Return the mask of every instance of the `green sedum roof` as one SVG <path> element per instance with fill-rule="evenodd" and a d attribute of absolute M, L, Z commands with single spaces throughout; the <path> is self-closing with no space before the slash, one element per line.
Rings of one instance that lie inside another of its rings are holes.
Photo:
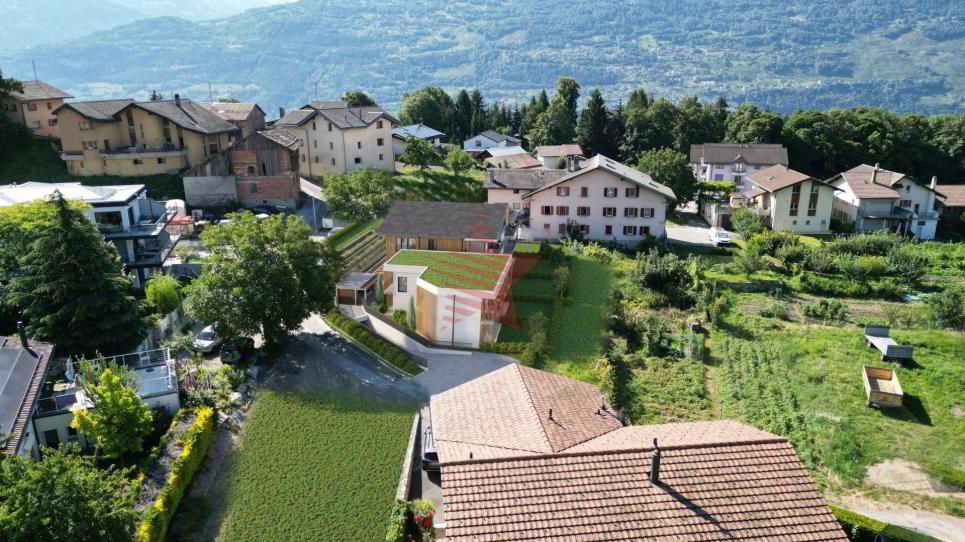
<path fill-rule="evenodd" d="M 420 278 L 440 288 L 455 288 L 490 291 L 495 289 L 499 278 L 510 259 L 510 255 L 494 254 L 464 253 L 417 250 L 406 250 L 398 251 L 386 264 L 393 265 L 423 266 L 427 268 Z"/>

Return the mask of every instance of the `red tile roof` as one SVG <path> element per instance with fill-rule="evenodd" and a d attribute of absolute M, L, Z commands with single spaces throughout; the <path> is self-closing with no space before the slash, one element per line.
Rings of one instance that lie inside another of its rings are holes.
<path fill-rule="evenodd" d="M 443 464 L 442 481 L 447 540 L 454 542 L 470 541 L 645 540 L 677 540 L 710 541 L 740 539 L 822 541 L 847 541 L 845 534 L 831 514 L 789 443 L 777 436 L 734 422 L 700 422 L 622 428 L 563 453 Z M 660 485 L 649 481 L 655 434 L 661 439 Z M 575 449 L 591 449 L 576 454 Z"/>
<path fill-rule="evenodd" d="M 537 146 L 535 150 L 538 155 L 542 157 L 554 157 L 577 156 L 581 156 L 584 154 L 582 148 L 577 144 L 560 144 L 562 145 L 542 146 Z"/>
<path fill-rule="evenodd" d="M 965 207 L 965 184 L 960 185 L 937 185 L 936 189 L 945 199 L 941 202 L 947 207 Z"/>

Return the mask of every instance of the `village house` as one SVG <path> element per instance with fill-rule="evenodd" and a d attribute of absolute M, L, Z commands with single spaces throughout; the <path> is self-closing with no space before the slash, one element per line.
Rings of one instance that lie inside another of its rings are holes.
<path fill-rule="evenodd" d="M 72 175 L 83 176 L 101 175 L 132 176 L 171 174 L 196 165 L 227 148 L 238 128 L 197 103 L 175 94 L 175 99 L 139 102 L 129 99 L 75 102 L 66 103 L 54 111 L 57 118 L 63 151 L 61 157 Z"/>
<path fill-rule="evenodd" d="M 11 455 L 23 455 L 39 459 L 39 448 L 37 434 L 33 424 L 33 415 L 48 372 L 48 368 L 55 347 L 48 343 L 28 340 L 22 323 L 18 323 L 19 337 L 0 337 L 0 379 L 3 383 L 0 387 L 0 437 L 0 453 Z"/>
<path fill-rule="evenodd" d="M 941 206 L 941 220 L 946 221 L 950 224 L 961 224 L 965 215 L 965 184 L 959 185 L 954 185 L 946 184 L 944 185 L 936 185 L 936 191 L 942 195 Z"/>
<path fill-rule="evenodd" d="M 776 165 L 789 166 L 788 157 L 786 148 L 778 144 L 742 144 L 720 143 L 706 143 L 698 145 L 691 145 L 690 156 L 690 164 L 698 181 L 733 181 L 738 189 L 743 186 L 743 179 L 750 174 Z"/>
<path fill-rule="evenodd" d="M 256 103 L 246 102 L 207 102 L 200 105 L 224 120 L 235 126 L 239 131 L 237 137 L 242 139 L 257 131 L 265 129 L 265 112 Z"/>
<path fill-rule="evenodd" d="M 513 181 L 508 181 L 513 187 L 497 187 L 494 182 L 487 182 L 487 191 L 494 200 L 520 197 L 521 205 L 529 208 L 528 220 L 522 221 L 518 237 L 525 240 L 554 241 L 566 236 L 569 228 L 579 229 L 585 239 L 630 244 L 634 244 L 648 237 L 661 237 L 665 235 L 665 223 L 667 207 L 677 200 L 672 190 L 656 182 L 648 175 L 602 155 L 598 155 L 580 164 L 580 168 L 572 171 L 561 170 L 565 175 L 548 174 L 548 170 L 533 170 L 530 182 L 522 180 L 524 173 L 516 173 Z M 524 193 L 522 186 L 527 183 L 532 186 L 541 185 Z M 508 204 L 516 203 L 513 199 L 509 199 Z"/>
<path fill-rule="evenodd" d="M 483 160 L 483 165 L 488 168 L 511 169 L 530 169 L 542 167 L 542 162 L 525 151 L 516 153 L 510 153 L 506 154 L 498 153 L 492 156 L 485 157 Z M 514 148 L 503 149 L 494 148 L 483 152 L 487 152 L 497 150 L 506 150 Z"/>
<path fill-rule="evenodd" d="M 863 164 L 832 177 L 827 183 L 837 188 L 833 205 L 832 218 L 854 226 L 855 231 L 861 232 L 885 230 L 912 235 L 923 240 L 934 239 L 940 215 L 938 211 L 941 204 L 942 194 L 937 191 L 937 179 L 933 178 L 930 184 L 924 184 L 904 174 L 882 169 L 877 165 L 873 166 Z"/>
<path fill-rule="evenodd" d="M 145 185 L 87 186 L 74 182 L 49 183 L 43 182 L 27 182 L 18 184 L 0 186 L 0 207 L 9 206 L 48 198 L 58 191 L 65 199 L 82 201 L 90 206 L 84 210 L 85 217 L 96 225 L 107 241 L 114 243 L 125 269 L 130 273 L 135 289 L 141 289 L 149 277 L 160 272 L 166 260 L 179 240 L 179 236 L 168 232 L 167 227 L 177 213 L 162 203 L 148 198 Z"/>
<path fill-rule="evenodd" d="M 777 533 L 792 540 L 845 542 L 847 538 L 786 438 L 731 420 L 628 426 L 595 386 L 517 364 L 511 364 L 431 397 L 429 406 L 420 417 L 422 468 L 440 470 L 440 487 L 422 485 L 411 497 L 434 498 L 436 535 L 452 542 L 479 540 L 562 540 L 578 532 L 583 538 L 602 541 L 670 539 L 715 540 L 772 538 Z"/>
<path fill-rule="evenodd" d="M 564 145 L 540 146 L 535 148 L 536 157 L 541 163 L 543 167 L 550 169 L 573 169 L 573 162 L 583 158 L 583 149 L 577 144 L 562 144 Z"/>
<path fill-rule="evenodd" d="M 304 143 L 299 159 L 299 175 L 318 178 L 327 175 L 336 175 L 348 173 L 356 169 L 365 168 L 395 171 L 395 158 L 392 146 L 392 129 L 399 121 L 378 106 L 351 107 L 344 101 L 315 101 L 285 115 L 274 123 L 274 127 L 283 127 Z"/>
<path fill-rule="evenodd" d="M 64 103 L 64 99 L 74 97 L 45 82 L 44 81 L 21 81 L 23 91 L 12 91 L 8 98 L 0 99 L 0 112 L 4 112 L 11 121 L 26 126 L 36 136 L 59 138 L 58 120 L 54 112 Z"/>
<path fill-rule="evenodd" d="M 570 171 L 560 169 L 526 168 L 492 168 L 486 170 L 484 184 L 487 194 L 487 203 L 505 203 L 514 211 L 530 209 L 530 201 L 522 198 L 527 194 L 559 179 L 564 176 L 568 175 Z"/>
<path fill-rule="evenodd" d="M 521 144 L 521 140 L 515 137 L 499 133 L 492 130 L 486 130 L 464 141 L 463 148 L 467 151 L 480 151 L 496 147 L 519 147 Z"/>
<path fill-rule="evenodd" d="M 297 209 L 300 187 L 298 168 L 303 142 L 283 127 L 269 130 L 256 131 L 236 143 L 227 150 L 214 156 L 187 172 L 183 179 L 186 200 L 189 205 L 196 207 L 229 207 L 235 204 L 245 207 L 271 206 Z"/>
<path fill-rule="evenodd" d="M 442 146 L 442 141 L 446 134 L 420 123 L 418 124 L 396 127 L 392 132 L 394 156 L 398 157 L 404 152 L 407 141 L 414 138 L 422 140 L 428 143 L 435 149 L 439 150 Z"/>
<path fill-rule="evenodd" d="M 740 199 L 746 208 L 763 218 L 766 225 L 775 231 L 786 231 L 805 234 L 820 234 L 829 232 L 832 206 L 836 188 L 812 177 L 781 165 L 777 165 L 748 175 L 740 192 Z"/>
<path fill-rule="evenodd" d="M 492 254 L 404 249 L 397 252 L 382 266 L 385 301 L 392 310 L 409 313 L 414 321 L 416 333 L 437 344 L 473 348 L 478 348 L 481 343 L 496 341 L 501 327 L 501 320 L 508 309 L 511 286 L 512 255 L 506 254 Z"/>
<path fill-rule="evenodd" d="M 445 202 L 395 201 L 376 232 L 384 238 L 385 256 L 390 257 L 400 250 L 407 249 L 459 252 L 492 253 L 501 251 L 507 231 L 509 214 L 507 204 Z"/>

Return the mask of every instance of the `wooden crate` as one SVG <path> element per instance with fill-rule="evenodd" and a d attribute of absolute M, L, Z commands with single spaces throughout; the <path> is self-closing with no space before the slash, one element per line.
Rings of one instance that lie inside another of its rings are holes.
<path fill-rule="evenodd" d="M 863 371 L 864 384 L 868 405 L 875 405 L 883 407 L 898 407 L 902 406 L 903 398 L 903 392 L 895 371 L 892 369 L 864 366 Z"/>

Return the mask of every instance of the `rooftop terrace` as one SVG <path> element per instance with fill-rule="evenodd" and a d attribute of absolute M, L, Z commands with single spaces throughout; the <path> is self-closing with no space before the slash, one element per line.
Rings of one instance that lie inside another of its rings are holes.
<path fill-rule="evenodd" d="M 427 268 L 420 278 L 437 287 L 466 289 L 490 291 L 495 290 L 511 259 L 510 255 L 413 250 L 400 250 L 385 265 L 397 265 L 418 266 Z"/>

